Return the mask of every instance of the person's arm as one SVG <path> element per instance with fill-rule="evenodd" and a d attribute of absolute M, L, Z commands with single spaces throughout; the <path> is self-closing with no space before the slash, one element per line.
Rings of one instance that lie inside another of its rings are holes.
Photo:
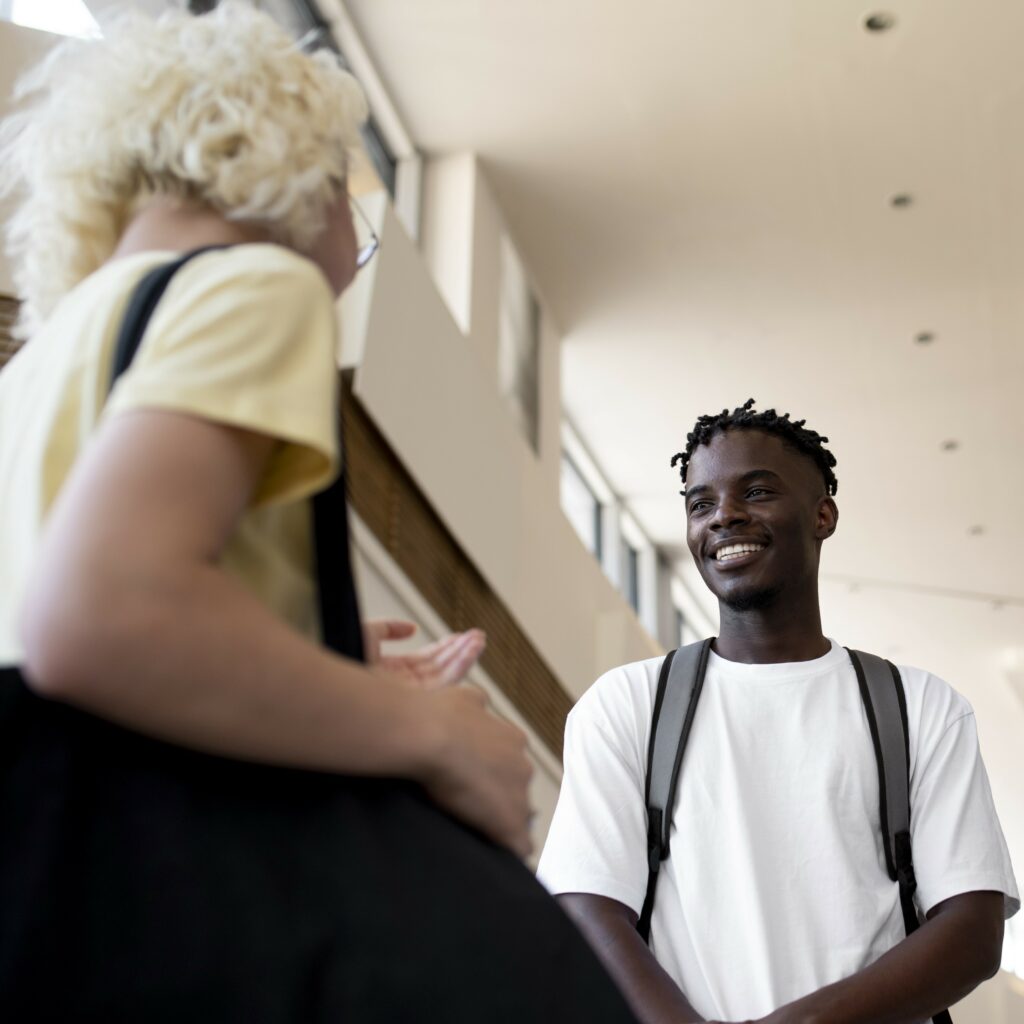
<path fill-rule="evenodd" d="M 415 779 L 446 810 L 521 854 L 529 852 L 527 783 L 531 771 L 521 731 L 486 712 L 482 695 L 466 688 L 421 689 L 329 653 L 294 631 L 220 568 L 219 559 L 248 505 L 277 442 L 266 437 L 179 413 L 143 409 L 114 416 L 100 428 L 68 479 L 52 511 L 22 617 L 26 679 L 39 694 L 71 703 L 137 730 L 196 749 L 249 760 L 344 773 Z"/>
<path fill-rule="evenodd" d="M 819 990 L 768 1015 L 758 1024 L 918 1024 L 952 1005 L 998 971 L 1003 937 L 1003 894 L 998 892 L 971 892 L 953 897 L 934 907 L 922 927 L 868 967 L 850 977 Z"/>
<path fill-rule="evenodd" d="M 658 963 L 636 929 L 637 914 L 624 904 L 606 897 L 584 893 L 563 893 L 555 898 L 584 935 L 643 1024 L 682 1024 L 704 1020 L 690 1005 L 681 990 Z"/>

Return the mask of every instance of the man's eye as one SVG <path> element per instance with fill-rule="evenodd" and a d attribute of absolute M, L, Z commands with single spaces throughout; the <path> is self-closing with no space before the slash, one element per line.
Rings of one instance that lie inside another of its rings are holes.
<path fill-rule="evenodd" d="M 706 501 L 694 501 L 689 508 L 689 514 L 695 514 L 703 511 L 708 507 L 710 503 Z"/>
<path fill-rule="evenodd" d="M 766 495 L 771 493 L 768 489 L 761 487 L 751 488 L 748 492 L 748 497 L 754 497 L 760 495 Z"/>

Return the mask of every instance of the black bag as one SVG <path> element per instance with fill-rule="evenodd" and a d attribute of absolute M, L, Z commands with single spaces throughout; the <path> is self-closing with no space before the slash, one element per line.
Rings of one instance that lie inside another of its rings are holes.
<path fill-rule="evenodd" d="M 440 812 L 410 783 L 277 768 L 214 757 L 151 739 L 65 705 L 40 698 L 29 689 L 16 666 L 0 670 L 0 1019 L 6 1024 L 102 1022 L 248 1024 L 339 1024 L 343 1022 L 629 1022 L 635 1020 L 592 953 L 559 908 L 516 857 Z M 339 485 L 315 514 L 324 636 L 337 649 L 361 658 L 361 643 L 344 516 L 344 491 Z M 115 375 L 126 367 L 159 293 L 183 259 L 143 280 L 126 317 Z M 334 533 L 320 545 L 325 523 Z"/>

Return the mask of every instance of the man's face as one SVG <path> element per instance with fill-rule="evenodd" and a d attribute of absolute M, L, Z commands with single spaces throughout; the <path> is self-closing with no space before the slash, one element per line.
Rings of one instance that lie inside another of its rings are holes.
<path fill-rule="evenodd" d="M 739 611 L 768 607 L 788 591 L 795 596 L 808 586 L 815 592 L 820 543 L 834 531 L 838 513 L 834 502 L 826 496 L 822 475 L 810 458 L 784 445 L 778 437 L 756 430 L 731 430 L 717 434 L 707 446 L 698 446 L 689 462 L 686 485 L 687 544 L 708 589 L 725 605 Z"/>

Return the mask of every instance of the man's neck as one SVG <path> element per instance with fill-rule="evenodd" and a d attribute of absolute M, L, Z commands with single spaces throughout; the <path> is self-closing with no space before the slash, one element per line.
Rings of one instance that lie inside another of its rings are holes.
<path fill-rule="evenodd" d="M 712 645 L 715 653 L 727 660 L 753 664 L 762 664 L 807 661 L 824 656 L 830 649 L 830 642 L 822 633 L 817 595 L 802 608 L 781 597 L 768 608 L 739 611 L 720 604 L 721 623 L 719 635 Z"/>

